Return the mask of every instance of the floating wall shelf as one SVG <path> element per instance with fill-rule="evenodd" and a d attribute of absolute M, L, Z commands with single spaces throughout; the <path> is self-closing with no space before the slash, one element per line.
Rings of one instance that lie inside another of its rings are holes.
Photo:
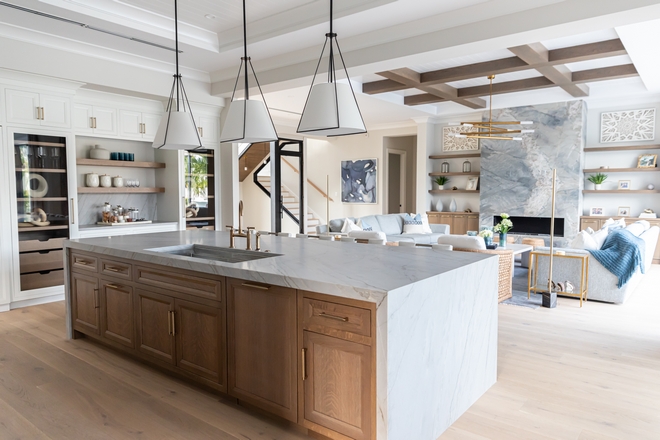
<path fill-rule="evenodd" d="M 626 146 L 604 147 L 597 147 L 585 148 L 584 151 L 585 153 L 600 152 L 626 151 L 633 151 L 656 150 L 660 150 L 660 145 L 646 145 L 644 146 Z"/>
<path fill-rule="evenodd" d="M 591 169 L 584 169 L 583 172 L 586 173 L 608 173 L 631 172 L 656 172 L 660 171 L 660 168 L 646 167 L 648 168 L 611 168 L 603 169 L 605 168 Z"/>
<path fill-rule="evenodd" d="M 598 193 L 607 194 L 660 194 L 660 190 L 583 190 L 583 194 L 600 194 Z"/>
<path fill-rule="evenodd" d="M 468 193 L 479 194 L 480 190 L 468 190 L 460 189 L 458 190 L 429 190 L 430 195 L 431 194 L 439 194 L 458 193 Z"/>
<path fill-rule="evenodd" d="M 126 167 L 127 168 L 152 168 L 156 169 L 161 168 L 166 168 L 166 163 L 152 162 L 130 161 L 106 160 L 88 159 L 82 158 L 78 158 L 76 161 L 77 165 L 94 166 Z"/>
<path fill-rule="evenodd" d="M 429 173 L 429 176 L 480 176 L 480 172 L 451 172 L 447 173 L 437 172 L 436 172 Z"/>
<path fill-rule="evenodd" d="M 466 154 L 460 154 L 454 155 L 455 154 L 448 155 L 450 154 L 444 155 L 431 155 L 430 154 L 429 159 L 451 159 L 472 158 L 479 158 L 481 157 L 481 153 L 470 153 Z"/>
<path fill-rule="evenodd" d="M 144 187 L 111 187 L 107 188 L 103 187 L 78 187 L 78 194 L 107 194 L 130 193 L 136 194 L 155 193 L 164 193 L 166 188 L 158 187 L 154 188 Z"/>

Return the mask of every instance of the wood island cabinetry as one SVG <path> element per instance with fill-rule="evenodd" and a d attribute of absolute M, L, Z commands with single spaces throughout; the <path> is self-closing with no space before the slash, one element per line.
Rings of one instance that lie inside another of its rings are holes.
<path fill-rule="evenodd" d="M 375 304 L 282 287 L 142 263 L 109 259 L 103 255 L 67 249 L 72 326 L 75 337 L 86 335 L 114 348 L 235 397 L 241 403 L 258 408 L 334 440 L 374 440 L 376 436 L 376 390 Z"/>

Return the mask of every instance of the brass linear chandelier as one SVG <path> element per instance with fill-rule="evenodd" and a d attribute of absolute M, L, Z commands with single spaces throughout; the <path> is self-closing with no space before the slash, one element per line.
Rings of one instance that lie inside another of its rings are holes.
<path fill-rule="evenodd" d="M 453 136 L 459 138 L 489 139 L 496 140 L 512 140 L 521 141 L 524 139 L 521 135 L 535 132 L 533 129 L 511 128 L 499 126 L 532 125 L 534 121 L 492 121 L 492 114 L 493 90 L 493 81 L 496 75 L 491 75 L 487 77 L 490 81 L 490 91 L 489 118 L 487 122 L 470 122 L 450 123 L 450 125 L 465 127 L 471 130 L 466 132 L 453 134 Z"/>

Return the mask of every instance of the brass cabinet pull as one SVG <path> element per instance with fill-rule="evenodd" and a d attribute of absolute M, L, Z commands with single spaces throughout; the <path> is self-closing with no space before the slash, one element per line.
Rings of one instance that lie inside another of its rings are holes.
<path fill-rule="evenodd" d="M 93 128 L 96 129 L 97 127 L 97 118 L 95 117 L 93 117 Z"/>
<path fill-rule="evenodd" d="M 122 286 L 121 286 L 114 284 L 106 284 L 106 287 L 111 289 L 120 290 Z"/>
<path fill-rule="evenodd" d="M 90 128 L 92 128 L 93 130 L 94 126 L 94 118 L 92 117 L 88 118 L 90 119 Z"/>
<path fill-rule="evenodd" d="M 344 322 L 346 322 L 350 319 L 347 317 L 345 317 L 328 314 L 324 312 L 322 312 L 318 315 L 321 317 L 327 318 L 330 319 L 338 320 Z"/>
<path fill-rule="evenodd" d="M 302 364 L 301 368 L 302 380 L 305 381 L 307 377 L 306 366 L 306 349 L 302 347 L 301 354 L 301 364 Z"/>
<path fill-rule="evenodd" d="M 248 283 L 242 283 L 242 286 L 245 287 L 254 288 L 262 290 L 268 290 L 271 288 L 268 286 L 264 286 Z"/>
<path fill-rule="evenodd" d="M 99 293 L 99 289 L 97 288 L 95 289 L 94 290 L 94 307 L 95 309 L 99 309 L 100 308 Z"/>
<path fill-rule="evenodd" d="M 74 198 L 72 198 L 70 199 L 71 211 L 71 224 L 75 224 L 75 203 Z"/>
<path fill-rule="evenodd" d="M 175 311 L 171 311 L 171 318 L 172 336 L 174 336 L 176 335 L 175 318 Z"/>
<path fill-rule="evenodd" d="M 113 272 L 120 272 L 121 270 L 117 268 L 111 266 L 107 266 L 106 269 L 107 270 Z"/>
<path fill-rule="evenodd" d="M 203 138 L 204 137 L 203 132 L 203 127 L 200 127 L 201 133 L 201 137 Z"/>
<path fill-rule="evenodd" d="M 91 264 L 91 263 L 85 260 L 77 260 L 76 262 L 75 260 L 75 264 L 79 264 L 84 265 L 86 266 Z"/>
<path fill-rule="evenodd" d="M 172 322 L 171 315 L 172 311 L 168 311 L 168 335 L 173 335 L 172 330 Z"/>
<path fill-rule="evenodd" d="M 41 107 L 41 120 L 45 120 L 45 108 L 43 107 Z"/>

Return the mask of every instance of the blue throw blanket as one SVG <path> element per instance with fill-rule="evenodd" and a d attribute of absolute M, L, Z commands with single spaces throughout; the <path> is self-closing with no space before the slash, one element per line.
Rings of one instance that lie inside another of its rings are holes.
<path fill-rule="evenodd" d="M 590 250 L 591 255 L 613 274 L 618 277 L 618 282 L 617 287 L 620 288 L 629 281 L 639 265 L 642 273 L 644 273 L 645 241 L 625 229 L 618 229 L 613 231 L 609 234 L 600 250 Z"/>

